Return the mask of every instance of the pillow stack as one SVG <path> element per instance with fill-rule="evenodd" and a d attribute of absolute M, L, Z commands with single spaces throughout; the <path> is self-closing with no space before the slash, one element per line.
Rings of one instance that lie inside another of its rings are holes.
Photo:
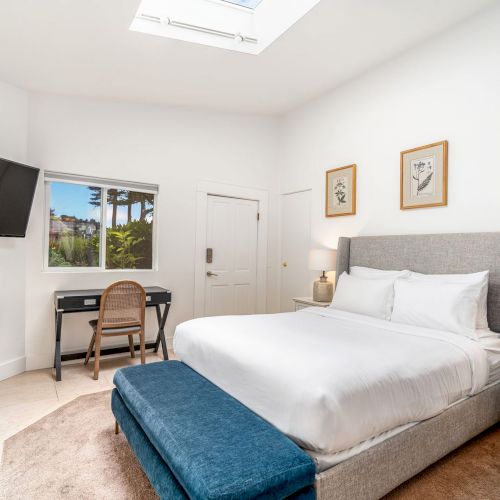
<path fill-rule="evenodd" d="M 489 271 L 477 272 L 479 273 L 463 274 L 435 275 L 427 275 L 414 272 L 410 274 L 411 279 L 422 283 L 426 283 L 437 286 L 445 284 L 452 284 L 469 286 L 473 287 L 478 303 L 476 323 L 476 329 L 488 329 L 487 308 L 487 303 L 489 276 Z"/>
<path fill-rule="evenodd" d="M 399 278 L 406 278 L 410 275 L 410 271 L 387 271 L 362 267 L 351 267 L 350 274 L 344 273 L 339 278 L 331 307 L 337 309 L 366 315 L 386 320 L 390 320 L 394 301 L 394 287 L 395 281 Z"/>
<path fill-rule="evenodd" d="M 427 275 L 408 271 L 388 271 L 354 266 L 350 270 L 350 274 L 344 273 L 339 278 L 334 298 L 331 305 L 332 308 L 374 317 L 385 320 L 438 330 L 443 330 L 466 336 L 474 339 L 478 339 L 478 330 L 487 330 L 487 300 L 489 271 L 469 274 L 443 275 Z"/>

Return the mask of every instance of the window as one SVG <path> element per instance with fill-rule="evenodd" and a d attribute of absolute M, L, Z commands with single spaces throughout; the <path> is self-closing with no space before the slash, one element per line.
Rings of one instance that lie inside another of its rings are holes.
<path fill-rule="evenodd" d="M 154 194 L 128 190 L 110 189 L 107 192 L 106 245 L 106 269 L 153 269 L 153 228 Z"/>
<path fill-rule="evenodd" d="M 48 236 L 46 244 L 46 254 L 45 267 L 49 270 L 82 270 L 86 269 L 99 270 L 150 270 L 155 268 L 155 237 L 154 230 L 156 199 L 158 190 L 158 186 L 96 179 L 46 172 L 45 177 L 47 202 Z"/>
<path fill-rule="evenodd" d="M 100 188 L 75 184 L 56 182 L 50 182 L 50 189 L 49 242 L 48 267 L 100 267 L 101 217 L 101 209 L 102 193 Z"/>

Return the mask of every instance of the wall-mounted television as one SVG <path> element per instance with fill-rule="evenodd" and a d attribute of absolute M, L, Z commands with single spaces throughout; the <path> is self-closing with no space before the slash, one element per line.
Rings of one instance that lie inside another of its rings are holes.
<path fill-rule="evenodd" d="M 25 237 L 27 227 L 39 173 L 39 169 L 8 160 L 0 158 L 0 237 Z"/>

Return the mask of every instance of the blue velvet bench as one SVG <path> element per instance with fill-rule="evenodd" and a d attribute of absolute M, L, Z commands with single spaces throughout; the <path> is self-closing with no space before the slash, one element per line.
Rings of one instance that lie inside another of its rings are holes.
<path fill-rule="evenodd" d="M 165 361 L 157 363 L 130 367 L 119 370 L 114 377 L 115 388 L 112 395 L 112 410 L 119 425 L 155 490 L 162 499 L 231 500 L 258 499 L 314 499 L 315 467 L 311 457 L 279 431 L 236 400 L 181 362 Z"/>

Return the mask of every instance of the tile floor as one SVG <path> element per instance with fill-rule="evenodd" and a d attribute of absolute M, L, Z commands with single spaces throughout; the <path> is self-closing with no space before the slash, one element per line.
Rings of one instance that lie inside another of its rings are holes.
<path fill-rule="evenodd" d="M 91 361 L 88 366 L 83 366 L 83 361 L 63 366 L 62 381 L 56 383 L 52 369 L 46 369 L 26 372 L 0 382 L 0 458 L 2 453 L 3 444 L 6 439 L 64 404 L 81 395 L 112 389 L 114 387 L 112 382 L 115 371 L 121 367 L 140 363 L 140 357 L 138 352 L 133 360 L 130 356 L 106 358 L 101 358 L 101 367 L 98 381 L 93 380 L 93 365 Z M 147 353 L 146 363 L 158 362 L 164 358 L 152 353 Z M 169 351 L 170 359 L 175 359 L 174 353 Z"/>

